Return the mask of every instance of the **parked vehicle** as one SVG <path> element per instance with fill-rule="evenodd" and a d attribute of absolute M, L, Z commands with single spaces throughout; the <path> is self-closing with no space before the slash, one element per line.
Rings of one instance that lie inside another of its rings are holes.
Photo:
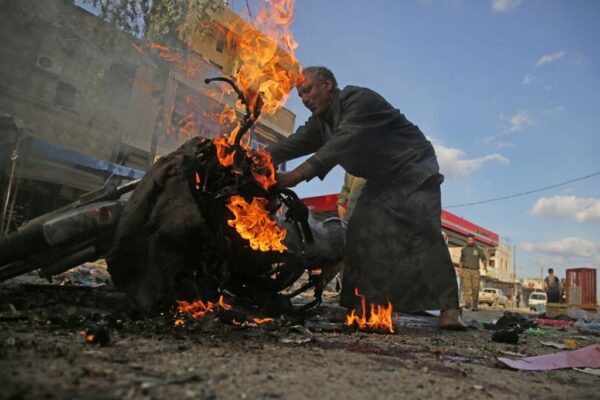
<path fill-rule="evenodd" d="M 546 306 L 547 302 L 547 297 L 546 293 L 542 292 L 532 292 L 529 297 L 528 304 L 529 308 L 534 311 L 537 311 L 536 305 L 542 305 Z"/>
<path fill-rule="evenodd" d="M 501 306 L 506 307 L 508 299 L 504 293 L 501 289 L 493 288 L 484 288 L 479 294 L 479 299 L 478 304 L 486 304 L 492 307 Z"/>

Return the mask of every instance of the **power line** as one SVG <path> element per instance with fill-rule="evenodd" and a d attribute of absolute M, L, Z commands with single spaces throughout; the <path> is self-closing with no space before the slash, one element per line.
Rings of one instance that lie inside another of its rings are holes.
<path fill-rule="evenodd" d="M 247 0 L 245 1 L 247 10 L 249 15 L 250 21 L 253 27 L 254 27 L 253 19 L 252 16 L 250 8 L 248 1 L 249 0 Z"/>
<path fill-rule="evenodd" d="M 575 182 L 591 178 L 600 175 L 600 171 L 584 176 L 583 176 L 559 183 L 544 187 L 528 191 L 510 195 L 479 201 L 467 203 L 457 204 L 444 207 L 445 208 L 456 208 L 482 204 L 504 200 L 527 195 L 551 189 L 569 184 Z"/>

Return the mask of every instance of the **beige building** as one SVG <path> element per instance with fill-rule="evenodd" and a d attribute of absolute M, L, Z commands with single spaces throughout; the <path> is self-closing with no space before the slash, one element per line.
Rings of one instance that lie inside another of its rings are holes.
<path fill-rule="evenodd" d="M 142 45 L 142 41 L 110 26 L 96 16 L 66 0 L 26 1 L 8 0 L 0 3 L 0 113 L 20 121 L 18 134 L 0 122 L 0 199 L 5 201 L 12 170 L 11 156 L 20 137 L 18 155 L 11 188 L 12 226 L 72 201 L 83 193 L 140 176 L 157 157 L 171 152 L 193 135 L 211 137 L 228 132 L 231 127 L 215 121 L 215 114 L 220 112 L 225 104 L 234 105 L 236 99 L 233 94 L 215 98 L 213 89 L 204 83 L 204 78 L 228 75 L 235 63 L 236 53 L 228 51 L 223 40 L 232 22 L 240 18 L 226 7 L 216 18 L 217 24 L 204 36 L 193 40 L 189 49 L 168 50 L 176 53 L 183 63 L 168 62 L 159 56 L 161 49 L 151 49 Z M 272 116 L 263 116 L 252 133 L 252 146 L 264 146 L 292 133 L 296 116 L 287 109 L 282 109 Z M 194 73 L 183 67 L 192 65 Z"/>
<path fill-rule="evenodd" d="M 488 256 L 489 262 L 486 276 L 491 279 L 503 282 L 508 282 L 513 283 L 515 280 L 514 274 L 511 268 L 512 263 L 511 258 L 512 253 L 510 245 L 500 242 L 498 247 L 488 249 Z"/>

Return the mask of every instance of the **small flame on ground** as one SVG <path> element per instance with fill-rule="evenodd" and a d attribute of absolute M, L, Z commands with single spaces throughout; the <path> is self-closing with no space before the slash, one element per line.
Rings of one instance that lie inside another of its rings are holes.
<path fill-rule="evenodd" d="M 235 194 L 230 199 L 230 203 L 225 206 L 233 213 L 235 219 L 227 221 L 229 226 L 234 227 L 241 237 L 249 241 L 250 245 L 253 250 L 268 251 L 276 251 L 283 252 L 288 249 L 282 242 L 286 235 L 286 231 L 279 227 L 266 210 L 267 200 L 259 197 L 253 198 L 252 203 L 246 202 L 244 198 Z"/>
<path fill-rule="evenodd" d="M 219 309 L 227 310 L 231 310 L 232 308 L 229 304 L 225 303 L 223 296 L 221 295 L 216 303 L 199 300 L 190 303 L 190 302 L 177 300 L 178 305 L 177 310 L 177 314 L 186 314 L 190 316 L 194 319 L 205 317 L 207 315 L 213 313 Z M 252 318 L 248 321 L 257 324 L 266 324 L 275 320 L 272 318 Z M 181 327 L 185 325 L 185 320 L 180 318 L 179 318 L 174 321 L 174 327 Z M 236 319 L 232 319 L 231 324 L 235 326 L 242 325 L 242 322 Z M 89 342 L 93 341 L 94 336 L 89 334 L 86 338 Z"/>
<path fill-rule="evenodd" d="M 218 301 L 219 302 L 215 303 L 208 301 L 197 300 L 197 301 L 191 303 L 186 301 L 181 300 L 177 300 L 178 305 L 177 312 L 182 313 L 188 314 L 195 319 L 206 316 L 207 314 L 215 312 L 220 306 L 223 310 L 228 310 L 232 307 L 225 303 L 222 296 L 220 296 Z M 177 321 L 182 321 L 177 319 L 175 322 L 176 326 L 179 326 Z M 183 320 L 182 322 L 179 324 L 183 324 Z"/>
<path fill-rule="evenodd" d="M 370 304 L 369 317 L 366 316 L 366 300 L 364 296 L 359 293 L 358 288 L 355 288 L 355 295 L 361 299 L 361 304 L 362 314 L 360 317 L 356 315 L 356 311 L 354 309 L 348 316 L 347 314 L 345 325 L 350 326 L 356 325 L 359 329 L 366 330 L 387 331 L 391 333 L 395 333 L 392 317 L 393 309 L 392 305 L 388 300 L 388 306 L 386 307 L 380 305 Z"/>
<path fill-rule="evenodd" d="M 263 324 L 274 321 L 274 319 L 272 318 L 252 318 L 252 320 L 251 321 L 257 324 Z"/>

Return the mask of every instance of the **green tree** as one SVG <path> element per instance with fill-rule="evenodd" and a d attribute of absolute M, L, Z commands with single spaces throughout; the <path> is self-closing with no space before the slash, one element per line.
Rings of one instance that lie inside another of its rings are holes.
<path fill-rule="evenodd" d="M 214 13 L 218 12 L 224 5 L 223 0 L 82 0 L 96 9 L 100 17 L 106 21 L 135 36 L 153 40 L 174 41 L 185 41 L 192 33 L 202 33 L 206 31 Z"/>

